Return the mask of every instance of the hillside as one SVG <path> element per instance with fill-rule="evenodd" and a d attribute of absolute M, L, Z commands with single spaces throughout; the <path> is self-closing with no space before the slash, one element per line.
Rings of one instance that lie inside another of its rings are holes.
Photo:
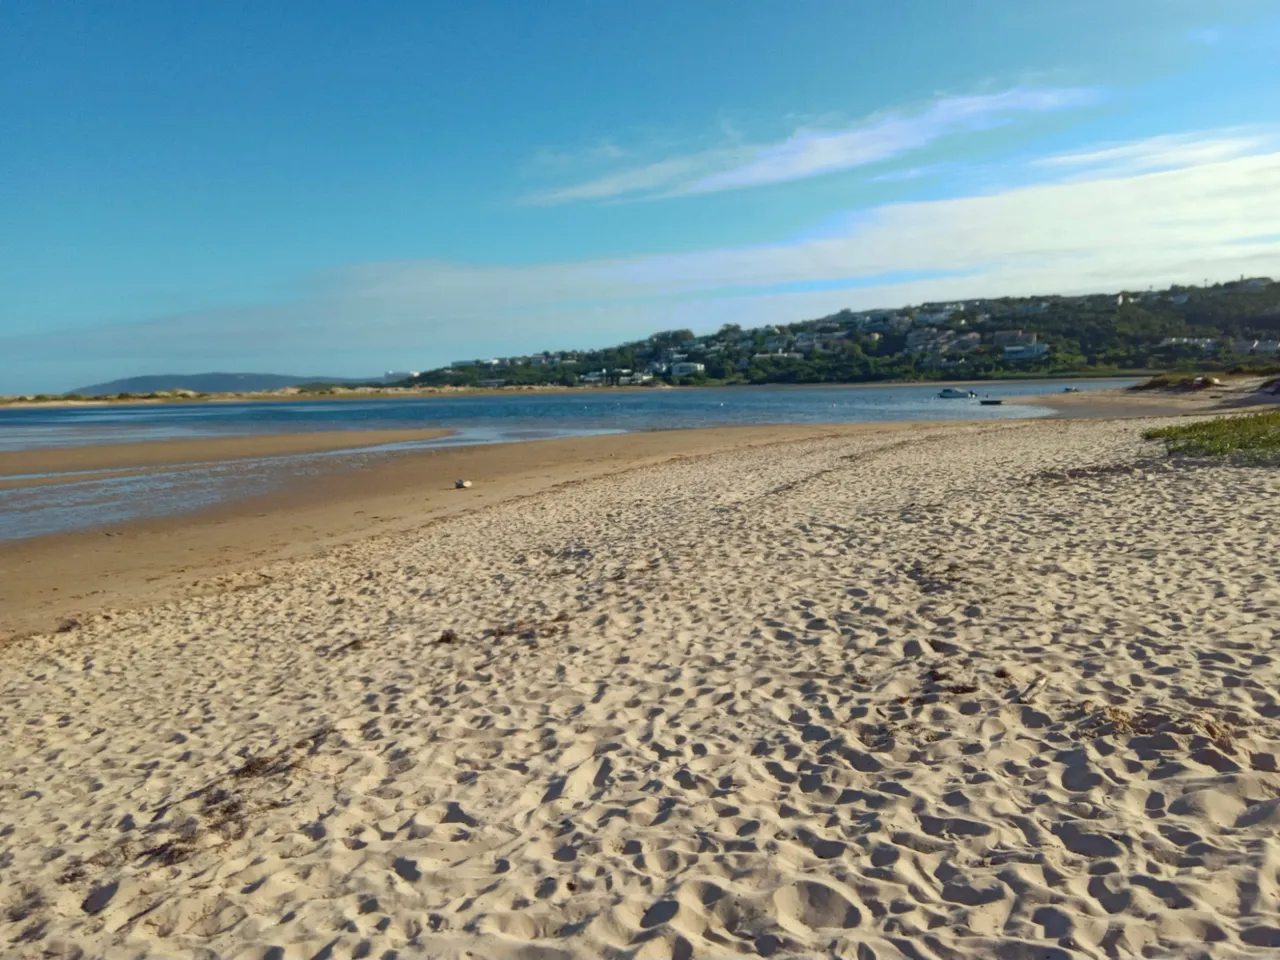
<path fill-rule="evenodd" d="M 687 329 L 657 333 L 645 340 L 597 350 L 556 351 L 527 356 L 463 360 L 406 380 L 404 384 L 474 386 L 681 383 L 822 383 L 951 378 L 977 379 L 1025 376 L 1087 376 L 1157 369 L 1199 371 L 1274 367 L 1280 360 L 1280 284 L 1266 278 L 1242 279 L 1238 282 L 1133 293 L 1127 291 L 1087 295 L 976 299 L 878 310 L 846 311 L 816 319 L 749 330 L 730 323 L 716 333 L 698 336 Z"/>
<path fill-rule="evenodd" d="M 338 383 L 359 382 L 341 378 L 292 376 L 272 374 L 242 373 L 148 375 L 121 379 L 79 388 L 66 392 L 70 396 L 111 396 L 122 393 L 143 394 L 174 390 L 184 390 L 200 393 L 222 393 L 264 391 L 311 383 Z"/>

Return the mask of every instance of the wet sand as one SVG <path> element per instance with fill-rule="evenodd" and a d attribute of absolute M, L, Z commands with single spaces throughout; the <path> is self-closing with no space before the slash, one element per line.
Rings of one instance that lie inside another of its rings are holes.
<path fill-rule="evenodd" d="M 437 429 L 396 429 L 282 433 L 234 436 L 212 436 L 203 438 L 37 448 L 19 451 L 0 451 L 0 479 L 31 474 L 49 474 L 73 471 L 89 473 L 184 465 L 203 462 L 293 455 L 363 448 L 388 444 L 430 440 L 450 435 L 453 431 Z"/>
<path fill-rule="evenodd" d="M 739 447 L 810 438 L 911 429 L 911 423 L 834 426 L 739 427 L 601 436 L 394 453 L 348 465 L 336 460 L 322 475 L 298 477 L 278 492 L 228 502 L 195 512 L 19 541 L 0 541 L 0 638 L 53 627 L 67 619 L 82 620 L 100 611 L 163 600 L 193 592 L 217 592 L 265 562 L 313 555 L 335 545 L 378 533 L 405 529 L 588 478 L 685 457 L 708 455 Z M 428 438 L 442 431 L 381 431 L 368 434 L 300 434 L 73 448 L 0 455 L 0 468 L 28 474 L 40 470 L 88 470 L 146 463 L 153 469 L 218 458 L 346 448 L 363 439 L 372 444 Z M 456 479 L 472 479 L 472 490 L 454 490 Z"/>

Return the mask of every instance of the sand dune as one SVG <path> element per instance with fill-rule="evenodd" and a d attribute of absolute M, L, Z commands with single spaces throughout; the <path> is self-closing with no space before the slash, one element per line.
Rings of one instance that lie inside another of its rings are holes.
<path fill-rule="evenodd" d="M 1280 954 L 1280 665 L 1280 473 L 1260 468 L 1170 467 L 1139 436 L 1144 423 L 1057 421 L 923 429 L 777 444 L 602 477 L 244 577 L 241 589 L 93 619 L 73 632 L 27 639 L 6 649 L 0 715 L 8 751 L 0 760 L 0 951 L 12 956 L 642 958 L 744 956 L 874 958 L 1274 957 Z"/>

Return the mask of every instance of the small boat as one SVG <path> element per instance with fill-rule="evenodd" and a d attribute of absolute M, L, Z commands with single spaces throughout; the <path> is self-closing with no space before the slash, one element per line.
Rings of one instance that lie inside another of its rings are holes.
<path fill-rule="evenodd" d="M 981 399 L 980 402 L 981 405 L 1002 405 L 1003 402 L 1002 399 Z"/>
<path fill-rule="evenodd" d="M 1066 386 L 1063 391 L 1065 393 L 1073 393 L 1080 392 L 1080 388 L 1073 386 Z"/>
<path fill-rule="evenodd" d="M 938 397 L 942 399 L 971 399 L 976 398 L 977 394 L 969 389 L 969 391 L 961 390 L 951 387 L 946 387 L 939 392 Z"/>

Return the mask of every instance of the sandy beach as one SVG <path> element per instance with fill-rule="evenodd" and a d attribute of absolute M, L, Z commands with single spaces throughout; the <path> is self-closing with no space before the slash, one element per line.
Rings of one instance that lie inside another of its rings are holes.
<path fill-rule="evenodd" d="M 1122 417 L 1157 417 L 1173 415 L 1197 415 L 1245 410 L 1280 403 L 1280 394 L 1261 391 L 1275 378 L 1267 376 L 1226 377 L 1217 385 L 1195 391 L 1183 391 L 1164 389 L 1137 390 L 1125 387 L 1112 387 L 1091 391 L 1050 393 L 1038 396 L 1010 398 L 1006 402 L 1013 406 L 1028 404 L 1046 406 L 1056 411 L 1058 415 L 1078 419 L 1106 419 Z"/>
<path fill-rule="evenodd" d="M 18 635 L 5 646 L 0 702 L 0 954 L 21 957 L 413 958 L 682 958 L 775 957 L 954 960 L 1143 957 L 1259 958 L 1280 956 L 1280 571 L 1280 476 L 1273 468 L 1173 465 L 1141 430 L 1169 420 L 1053 420 L 860 428 L 771 428 L 592 438 L 407 456 L 368 471 L 317 478 L 284 497 L 210 514 L 0 548 L 0 612 Z M 486 480 L 470 492 L 448 490 L 456 474 Z"/>
<path fill-rule="evenodd" d="M 900 425 L 854 424 L 844 425 L 736 427 L 574 438 L 426 450 L 357 458 L 334 458 L 321 473 L 291 476 L 286 486 L 272 493 L 236 499 L 196 511 L 17 541 L 0 541 L 0 641 L 31 631 L 53 630 L 66 619 L 82 620 L 99 612 L 197 593 L 216 593 L 254 581 L 263 563 L 314 556 L 333 546 L 392 531 L 413 530 L 442 519 L 631 468 L 796 439 L 874 434 Z M 250 457 L 273 451 L 299 453 L 437 436 L 444 431 L 361 431 L 103 445 L 0 454 L 0 489 L 5 484 L 4 469 L 20 475 L 53 470 L 83 472 L 108 468 L 131 474 L 177 469 L 183 464 Z M 453 485 L 460 478 L 476 480 L 475 488 L 460 494 Z M 64 483 L 55 476 L 38 481 L 14 480 L 17 485 Z"/>

